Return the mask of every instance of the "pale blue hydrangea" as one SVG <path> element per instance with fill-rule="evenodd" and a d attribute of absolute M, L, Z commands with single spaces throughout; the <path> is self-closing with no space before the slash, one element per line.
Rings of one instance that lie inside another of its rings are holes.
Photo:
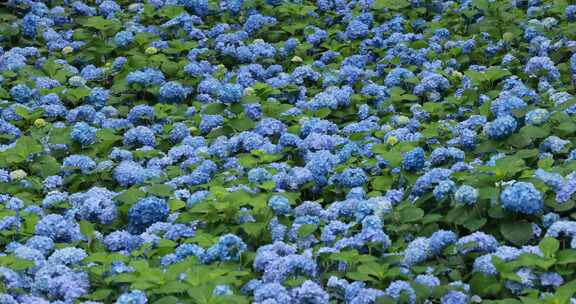
<path fill-rule="evenodd" d="M 433 190 L 433 195 L 436 200 L 440 202 L 456 191 L 456 184 L 451 180 L 444 180 L 437 184 Z"/>
<path fill-rule="evenodd" d="M 129 160 L 123 160 L 113 171 L 113 177 L 120 185 L 125 186 L 129 186 L 139 184 L 143 184 L 146 180 L 161 176 L 158 170 L 145 168 L 139 164 L 133 161 Z"/>
<path fill-rule="evenodd" d="M 320 286 L 313 281 L 307 280 L 302 285 L 291 290 L 290 293 L 293 302 L 298 303 L 307 303 L 328 304 L 330 299 L 329 294 Z"/>
<path fill-rule="evenodd" d="M 450 291 L 443 296 L 442 297 L 440 301 L 441 304 L 465 304 L 469 302 L 469 297 L 465 293 L 458 291 Z"/>
<path fill-rule="evenodd" d="M 479 191 L 475 188 L 467 185 L 462 185 L 464 186 L 459 187 L 454 194 L 454 199 L 456 203 L 467 205 L 472 205 L 476 204 L 479 195 Z"/>
<path fill-rule="evenodd" d="M 96 164 L 94 160 L 88 156 L 82 155 L 70 155 L 63 160 L 62 168 L 63 168 L 66 172 L 68 168 L 73 169 L 78 168 L 81 172 L 85 174 L 89 172 L 96 167 Z"/>
<path fill-rule="evenodd" d="M 47 261 L 55 265 L 60 264 L 68 266 L 72 266 L 80 263 L 83 259 L 87 257 L 88 255 L 83 249 L 71 247 L 67 247 L 65 248 L 56 250 L 50 256 Z"/>
<path fill-rule="evenodd" d="M 154 132 L 150 128 L 143 126 L 139 126 L 129 130 L 124 134 L 123 141 L 125 145 L 147 146 L 154 147 L 156 144 L 156 140 Z"/>
<path fill-rule="evenodd" d="M 158 222 L 165 221 L 168 216 L 169 212 L 168 206 L 164 200 L 153 196 L 141 199 L 128 210 L 128 230 L 135 233 L 139 233 L 142 232 L 152 224 Z"/>
<path fill-rule="evenodd" d="M 543 169 L 539 168 L 533 174 L 534 178 L 538 179 L 545 183 L 546 185 L 550 187 L 555 191 L 557 191 L 561 189 L 564 184 L 564 179 L 561 174 L 548 172 Z"/>
<path fill-rule="evenodd" d="M 496 249 L 498 245 L 498 241 L 493 236 L 480 231 L 478 231 L 466 236 L 460 238 L 456 243 L 458 251 L 462 254 L 466 254 L 472 252 L 488 253 L 492 252 Z"/>
<path fill-rule="evenodd" d="M 147 304 L 148 300 L 145 293 L 139 290 L 134 290 L 123 294 L 116 300 L 115 304 Z"/>
<path fill-rule="evenodd" d="M 529 75 L 535 77 L 543 76 L 552 81 L 560 79 L 560 73 L 556 67 L 554 63 L 550 58 L 545 56 L 535 57 L 530 58 L 525 67 L 524 71 Z"/>
<path fill-rule="evenodd" d="M 416 303 L 416 293 L 412 287 L 409 283 L 405 281 L 397 280 L 398 281 L 393 281 L 385 291 L 385 294 L 396 300 L 400 300 L 402 294 L 406 294 L 408 302 L 412 304 Z"/>
<path fill-rule="evenodd" d="M 441 283 L 439 279 L 436 276 L 428 274 L 422 274 L 415 277 L 414 281 L 419 284 L 420 284 L 429 288 L 432 288 L 440 285 Z"/>
<path fill-rule="evenodd" d="M 72 140 L 77 142 L 83 146 L 91 145 L 96 142 L 97 136 L 97 129 L 92 127 L 84 122 L 77 122 L 74 126 L 70 134 Z"/>
<path fill-rule="evenodd" d="M 500 200 L 504 209 L 512 212 L 525 214 L 529 215 L 539 213 L 542 209 L 544 204 L 542 194 L 535 188 L 533 184 L 526 182 L 516 182 L 513 184 L 505 188 L 500 195 Z"/>
<path fill-rule="evenodd" d="M 145 69 L 137 71 L 132 72 L 127 75 L 126 80 L 130 83 L 137 83 L 145 87 L 153 85 L 159 85 L 165 82 L 165 77 L 163 73 L 159 70 L 151 68 L 145 68 Z"/>
<path fill-rule="evenodd" d="M 517 123 L 515 118 L 510 115 L 505 115 L 499 117 L 485 125 L 484 130 L 487 136 L 491 139 L 495 139 L 495 140 L 504 138 L 514 133 L 517 127 Z"/>
<path fill-rule="evenodd" d="M 529 111 L 525 116 L 525 120 L 526 124 L 535 125 L 537 126 L 546 123 L 550 115 L 549 111 L 545 109 L 540 108 Z"/>
<path fill-rule="evenodd" d="M 69 220 L 58 214 L 49 214 L 42 218 L 36 225 L 35 230 L 35 234 L 39 236 L 45 236 L 50 238 L 56 242 L 68 242 L 81 240 L 82 238 L 79 225 L 75 222 L 71 220 Z"/>
<path fill-rule="evenodd" d="M 240 255 L 247 249 L 247 245 L 243 242 L 241 238 L 235 235 L 231 234 L 227 234 L 220 237 L 217 243 L 206 250 L 205 254 L 202 257 L 202 263 L 211 263 L 215 261 L 237 261 L 240 259 Z"/>
<path fill-rule="evenodd" d="M 214 288 L 213 293 L 213 295 L 219 296 L 226 295 L 233 295 L 233 291 L 229 285 L 218 285 Z"/>
<path fill-rule="evenodd" d="M 171 82 L 166 82 L 161 86 L 159 91 L 160 101 L 171 103 L 179 103 L 184 101 L 192 90 L 183 86 L 179 83 L 174 81 L 169 81 Z"/>
<path fill-rule="evenodd" d="M 268 201 L 268 207 L 272 209 L 273 212 L 277 215 L 286 215 L 290 213 L 291 211 L 290 201 L 284 196 L 282 195 L 273 195 Z"/>
<path fill-rule="evenodd" d="M 418 147 L 404 154 L 403 158 L 402 165 L 404 169 L 411 172 L 415 172 L 420 170 L 424 167 L 425 163 L 425 154 L 423 149 L 419 147 Z"/>

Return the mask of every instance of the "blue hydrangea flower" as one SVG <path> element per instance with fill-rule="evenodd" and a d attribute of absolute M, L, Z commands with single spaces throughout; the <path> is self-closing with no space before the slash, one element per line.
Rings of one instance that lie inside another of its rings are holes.
<path fill-rule="evenodd" d="M 240 259 L 240 255 L 247 249 L 247 245 L 243 242 L 241 238 L 235 235 L 231 234 L 227 234 L 219 238 L 218 242 L 214 245 L 207 249 L 201 260 L 204 263 L 211 263 L 215 261 L 237 261 Z"/>
<path fill-rule="evenodd" d="M 49 263 L 39 269 L 34 276 L 33 290 L 38 293 L 45 293 L 49 298 L 61 299 L 65 301 L 72 302 L 78 298 L 86 294 L 90 286 L 88 276 L 85 272 L 72 270 L 66 266 L 59 264 L 53 264 Z"/>
<path fill-rule="evenodd" d="M 205 114 L 207 115 L 202 115 L 202 119 L 200 124 L 199 127 L 200 131 L 205 134 L 210 132 L 211 130 L 220 126 L 224 123 L 224 118 L 220 115 L 209 115 Z"/>
<path fill-rule="evenodd" d="M 548 110 L 540 108 L 529 111 L 525 116 L 525 120 L 526 124 L 537 125 L 541 125 L 545 123 L 548 119 L 550 114 Z"/>
<path fill-rule="evenodd" d="M 346 28 L 346 36 L 350 39 L 355 40 L 353 39 L 363 38 L 368 35 L 369 31 L 369 26 L 365 23 L 358 19 L 354 19 L 354 20 L 350 22 Z"/>
<path fill-rule="evenodd" d="M 133 33 L 130 31 L 121 31 L 117 33 L 114 38 L 115 43 L 120 47 L 124 47 L 131 43 L 133 41 L 134 37 Z"/>
<path fill-rule="evenodd" d="M 469 297 L 465 294 L 459 291 L 449 291 L 448 293 L 443 296 L 442 297 L 440 301 L 441 304 L 463 304 L 468 303 L 469 299 Z"/>
<path fill-rule="evenodd" d="M 219 296 L 226 295 L 233 295 L 233 292 L 230 286 L 228 285 L 218 285 L 214 288 L 213 293 L 213 295 Z"/>
<path fill-rule="evenodd" d="M 128 231 L 135 233 L 141 233 L 153 223 L 164 221 L 167 219 L 169 212 L 168 206 L 164 200 L 156 197 L 151 196 L 146 198 L 141 199 L 128 210 Z"/>
<path fill-rule="evenodd" d="M 445 180 L 438 183 L 433 190 L 433 195 L 436 200 L 440 202 L 446 198 L 452 193 L 456 191 L 456 184 L 451 180 Z"/>
<path fill-rule="evenodd" d="M 244 31 L 245 31 L 249 34 L 254 34 L 264 27 L 267 26 L 272 26 L 276 24 L 277 22 L 276 18 L 267 16 L 264 16 L 260 14 L 256 13 L 249 16 L 243 26 Z"/>
<path fill-rule="evenodd" d="M 78 168 L 83 173 L 87 173 L 96 167 L 96 162 L 89 157 L 90 156 L 80 155 L 71 155 L 67 157 L 63 160 L 62 168 Z"/>
<path fill-rule="evenodd" d="M 406 294 L 409 303 L 413 304 L 416 303 L 416 293 L 409 283 L 405 281 L 397 280 L 398 281 L 393 281 L 385 291 L 385 294 L 392 298 L 399 301 L 402 294 Z"/>
<path fill-rule="evenodd" d="M 292 298 L 288 292 L 285 287 L 278 283 L 267 283 L 259 285 L 254 291 L 254 299 L 255 303 L 290 303 Z"/>
<path fill-rule="evenodd" d="M 74 126 L 70 134 L 71 139 L 79 143 L 84 146 L 90 145 L 96 142 L 96 137 L 97 129 L 92 127 L 84 122 L 77 122 Z"/>
<path fill-rule="evenodd" d="M 528 75 L 533 76 L 543 76 L 552 81 L 558 80 L 560 77 L 560 73 L 556 67 L 554 63 L 549 57 L 545 56 L 538 57 L 534 57 L 530 58 L 526 65 L 524 70 Z"/>
<path fill-rule="evenodd" d="M 542 209 L 544 204 L 542 194 L 536 189 L 532 183 L 524 182 L 517 182 L 505 188 L 500 195 L 500 200 L 504 209 L 512 212 L 525 214 L 529 215 L 539 213 Z"/>
<path fill-rule="evenodd" d="M 419 147 L 418 147 L 404 154 L 403 158 L 402 165 L 404 169 L 411 172 L 415 172 L 420 170 L 424 168 L 425 162 L 425 154 L 423 149 Z"/>
<path fill-rule="evenodd" d="M 313 281 L 307 280 L 302 285 L 291 290 L 290 294 L 294 302 L 299 303 L 307 303 L 328 304 L 330 298 L 328 293 L 320 286 Z"/>
<path fill-rule="evenodd" d="M 413 280 L 417 283 L 425 286 L 429 288 L 432 288 L 436 286 L 439 286 L 441 282 L 440 281 L 436 276 L 427 274 L 423 274 L 416 276 L 417 277 Z"/>
<path fill-rule="evenodd" d="M 125 251 L 129 253 L 134 250 L 139 248 L 143 241 L 139 236 L 130 234 L 129 232 L 122 230 L 116 230 L 108 235 L 104 238 L 103 243 L 107 248 L 108 250 L 116 252 L 117 251 Z"/>
<path fill-rule="evenodd" d="M 236 103 L 240 101 L 243 95 L 244 90 L 242 86 L 238 84 L 225 84 L 221 86 L 217 92 L 217 96 L 220 101 L 224 103 Z"/>
<path fill-rule="evenodd" d="M 129 130 L 124 134 L 123 141 L 124 145 L 131 145 L 148 146 L 153 147 L 156 145 L 156 141 L 154 131 L 147 127 L 143 126 L 139 126 Z"/>
<path fill-rule="evenodd" d="M 280 195 L 275 195 L 271 197 L 270 198 L 268 202 L 268 207 L 272 209 L 273 212 L 277 215 L 286 215 L 290 213 L 291 212 L 291 208 L 289 200 L 284 196 Z"/>
<path fill-rule="evenodd" d="M 473 205 L 477 202 L 479 194 L 479 191 L 473 187 L 467 185 L 463 185 L 457 189 L 454 195 L 455 202 L 460 204 L 469 205 Z"/>
<path fill-rule="evenodd" d="M 125 186 L 129 186 L 137 184 L 143 184 L 146 180 L 154 178 L 159 177 L 161 173 L 158 170 L 145 168 L 139 164 L 133 161 L 129 160 L 123 160 L 113 171 L 113 177 L 120 185 Z"/>
<path fill-rule="evenodd" d="M 29 101 L 32 96 L 33 93 L 31 89 L 27 86 L 23 84 L 19 84 L 14 86 L 10 89 L 10 94 L 13 99 L 17 102 L 20 103 L 24 103 L 28 101 Z"/>
<path fill-rule="evenodd" d="M 504 95 L 504 93 L 491 103 L 491 111 L 495 117 L 499 117 L 508 115 L 512 115 L 514 110 L 521 109 L 527 106 L 526 102 L 519 98 L 507 92 Z"/>
<path fill-rule="evenodd" d="M 544 286 L 548 286 L 557 287 L 561 286 L 564 282 L 564 280 L 561 275 L 555 272 L 547 272 L 540 275 L 540 284 Z"/>
<path fill-rule="evenodd" d="M 487 136 L 491 139 L 501 139 L 510 135 L 516 131 L 517 125 L 516 119 L 510 115 L 505 115 L 497 118 L 493 121 L 486 124 L 484 130 Z"/>
<path fill-rule="evenodd" d="M 159 85 L 165 82 L 165 77 L 163 73 L 159 70 L 151 68 L 145 68 L 145 69 L 137 71 L 132 72 L 127 75 L 126 80 L 130 83 L 137 83 L 145 87 L 153 85 Z"/>
<path fill-rule="evenodd" d="M 356 187 L 361 186 L 367 182 L 368 178 L 365 173 L 361 168 L 348 168 L 338 175 L 338 182 L 343 186 L 348 188 L 352 188 Z"/>
<path fill-rule="evenodd" d="M 164 102 L 173 103 L 179 103 L 185 100 L 191 90 L 183 86 L 179 83 L 174 81 L 166 82 L 160 87 L 159 92 L 160 100 Z"/>
<path fill-rule="evenodd" d="M 69 220 L 58 214 L 50 214 L 43 217 L 36 225 L 35 230 L 35 234 L 39 236 L 44 236 L 48 237 L 57 242 L 65 242 L 76 241 L 82 239 L 79 225 L 75 222 Z"/>
<path fill-rule="evenodd" d="M 128 292 L 121 295 L 120 296 L 115 303 L 116 304 L 147 304 L 148 300 L 145 293 L 139 290 L 135 290 Z"/>
<path fill-rule="evenodd" d="M 472 252 L 489 253 L 495 251 L 498 245 L 498 241 L 491 235 L 478 231 L 466 236 L 460 238 L 456 243 L 458 251 L 462 254 L 466 254 Z"/>

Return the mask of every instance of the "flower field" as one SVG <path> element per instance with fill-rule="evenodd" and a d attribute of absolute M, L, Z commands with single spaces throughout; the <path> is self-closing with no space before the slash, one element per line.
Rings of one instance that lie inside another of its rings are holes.
<path fill-rule="evenodd" d="M 576 304 L 576 117 L 576 1 L 568 0 L 95 0 L 8 0 L 0 4 L 0 304 L 186 304 L 333 304 L 436 304 Z"/>

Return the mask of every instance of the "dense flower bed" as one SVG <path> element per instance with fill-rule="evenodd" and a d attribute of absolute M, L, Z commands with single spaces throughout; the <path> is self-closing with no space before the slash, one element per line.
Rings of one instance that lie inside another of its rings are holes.
<path fill-rule="evenodd" d="M 148 0 L 140 2 L 125 0 L 49 1 L 9 0 L 0 7 L 0 304 L 95 303 L 139 304 L 212 303 L 308 304 L 431 303 L 454 304 L 477 303 L 576 303 L 576 216 L 573 195 L 576 191 L 576 31 L 576 2 L 568 0 L 297 0 Z"/>

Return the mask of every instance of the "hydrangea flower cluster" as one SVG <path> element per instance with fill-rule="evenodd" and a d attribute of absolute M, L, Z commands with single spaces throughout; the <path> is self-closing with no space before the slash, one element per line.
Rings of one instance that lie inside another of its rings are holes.
<path fill-rule="evenodd" d="M 0 303 L 106 304 L 193 303 L 329 304 L 414 303 L 466 304 L 499 301 L 510 303 L 575 303 L 576 203 L 575 93 L 576 75 L 576 6 L 570 1 L 433 1 L 234 0 L 58 1 L 4 0 L 0 25 L 0 262 Z"/>

